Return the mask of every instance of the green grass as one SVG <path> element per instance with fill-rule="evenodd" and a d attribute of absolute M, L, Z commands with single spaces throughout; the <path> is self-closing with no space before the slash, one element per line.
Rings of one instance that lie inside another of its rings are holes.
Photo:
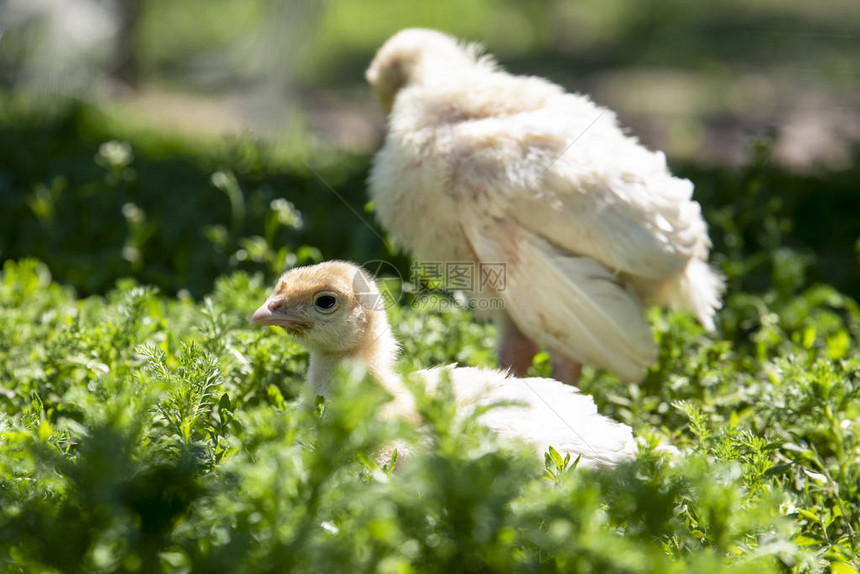
<path fill-rule="evenodd" d="M 47 267 L 34 261 L 6 262 L 0 284 L 0 534 L 4 571 L 180 572 L 227 571 L 599 571 L 608 572 L 855 571 L 858 563 L 855 532 L 860 504 L 858 488 L 860 362 L 856 352 L 860 314 L 854 302 L 821 285 L 784 299 L 775 293 L 729 297 L 724 314 L 724 337 L 707 337 L 688 315 L 652 313 L 661 359 L 641 386 L 626 385 L 602 373 L 587 371 L 583 385 L 610 414 L 634 426 L 644 442 L 636 461 L 611 471 L 562 470 L 563 462 L 547 458 L 546 469 L 523 448 L 498 443 L 471 420 L 454 421 L 449 398 L 424 398 L 419 405 L 426 421 L 424 451 L 393 475 L 369 461 L 393 436 L 412 443 L 416 433 L 372 416 L 385 397 L 369 382 L 343 375 L 334 397 L 327 405 L 315 401 L 303 384 L 306 354 L 278 330 L 248 326 L 248 315 L 269 290 L 260 277 L 239 273 L 219 279 L 211 296 L 200 302 L 172 299 L 126 279 L 105 295 L 81 299 L 51 280 Z M 490 363 L 491 327 L 476 325 L 465 311 L 395 308 L 390 314 L 404 346 L 404 367 L 441 362 Z M 659 443 L 677 445 L 682 454 L 670 462 L 652 448 Z"/>

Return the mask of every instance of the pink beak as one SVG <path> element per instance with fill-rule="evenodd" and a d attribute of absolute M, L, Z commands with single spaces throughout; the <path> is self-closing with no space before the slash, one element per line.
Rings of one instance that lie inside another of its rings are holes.
<path fill-rule="evenodd" d="M 307 321 L 302 317 L 283 311 L 283 299 L 279 298 L 270 298 L 253 313 L 251 320 L 252 324 L 281 326 L 287 328 L 308 328 Z"/>
<path fill-rule="evenodd" d="M 273 318 L 275 314 L 269 307 L 269 302 L 267 301 L 257 309 L 252 316 L 251 321 L 253 324 L 262 325 L 273 324 L 268 322 Z"/>

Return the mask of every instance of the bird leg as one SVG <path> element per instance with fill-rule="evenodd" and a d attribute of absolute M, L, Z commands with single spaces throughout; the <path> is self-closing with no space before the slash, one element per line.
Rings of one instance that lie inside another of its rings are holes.
<path fill-rule="evenodd" d="M 555 354 L 551 359 L 552 371 L 555 379 L 571 386 L 578 387 L 582 372 L 582 364 L 562 355 Z"/>
<path fill-rule="evenodd" d="M 537 351 L 537 345 L 525 336 L 511 320 L 506 317 L 504 323 L 499 327 L 502 333 L 498 350 L 498 359 L 501 368 L 507 369 L 517 377 L 525 377 Z"/>

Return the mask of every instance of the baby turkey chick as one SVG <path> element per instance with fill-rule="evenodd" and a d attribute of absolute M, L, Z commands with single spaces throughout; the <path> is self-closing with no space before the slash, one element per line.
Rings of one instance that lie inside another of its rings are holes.
<path fill-rule="evenodd" d="M 556 377 L 576 385 L 583 363 L 606 369 L 624 380 L 638 382 L 656 358 L 657 350 L 642 307 L 658 304 L 692 311 L 706 328 L 713 329 L 714 311 L 720 307 L 723 281 L 706 263 L 711 243 L 690 181 L 671 176 L 663 153 L 650 151 L 622 131 L 613 112 L 541 78 L 510 75 L 473 45 L 461 45 L 453 38 L 433 30 L 411 29 L 399 32 L 381 47 L 365 75 L 388 115 L 387 140 L 375 158 L 368 184 L 380 224 L 418 260 L 437 262 L 503 263 L 506 271 L 504 288 L 489 294 L 501 297 L 505 308 L 494 316 L 502 334 L 499 349 L 500 363 L 522 377 L 540 345 L 551 353 Z"/>
<path fill-rule="evenodd" d="M 385 414 L 414 422 L 419 420 L 413 397 L 394 368 L 398 346 L 391 331 L 378 289 L 373 279 L 361 268 L 351 263 L 334 261 L 291 270 L 282 276 L 273 292 L 254 314 L 252 320 L 255 324 L 280 326 L 298 339 L 310 352 L 309 381 L 318 395 L 329 396 L 335 370 L 343 362 L 352 362 L 360 365 L 394 397 Z M 593 400 L 576 389 L 553 380 L 536 378 L 518 379 L 497 371 L 449 366 L 415 372 L 431 393 L 445 371 L 449 375 L 457 404 L 465 411 L 479 405 L 504 401 L 518 404 L 493 408 L 479 417 L 479 422 L 504 438 L 517 439 L 531 443 L 540 457 L 551 445 L 564 455 L 580 456 L 582 465 L 609 465 L 632 458 L 637 448 L 630 427 L 598 414 Z"/>

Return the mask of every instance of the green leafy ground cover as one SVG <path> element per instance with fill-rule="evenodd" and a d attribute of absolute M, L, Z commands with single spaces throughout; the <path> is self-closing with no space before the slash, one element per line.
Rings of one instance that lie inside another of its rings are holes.
<path fill-rule="evenodd" d="M 809 214 L 851 202 L 849 174 L 802 178 L 775 171 L 762 147 L 758 164 L 739 173 L 690 166 L 714 231 L 716 259 L 731 285 L 716 335 L 705 334 L 688 315 L 651 312 L 661 358 L 641 385 L 626 385 L 601 372 L 587 371 L 583 385 L 606 413 L 632 425 L 643 442 L 637 461 L 610 471 L 588 471 L 551 455 L 542 463 L 516 445 L 500 444 L 471 420 L 457 421 L 446 396 L 420 399 L 427 429 L 423 436 L 374 415 L 384 398 L 371 383 L 344 372 L 334 400 L 322 405 L 304 388 L 305 353 L 279 330 L 250 327 L 247 317 L 264 298 L 284 255 L 299 260 L 338 256 L 364 261 L 389 252 L 301 163 L 264 154 L 258 145 L 238 142 L 210 151 L 158 136 L 130 133 L 81 108 L 44 115 L 4 115 L 0 167 L 3 272 L 0 276 L 0 565 L 9 572 L 340 572 L 577 571 L 590 572 L 857 572 L 858 566 L 860 367 L 860 312 L 853 298 L 857 275 L 850 213 L 836 208 L 823 220 Z M 403 345 L 403 369 L 450 362 L 492 366 L 494 331 L 458 308 L 412 307 L 408 295 L 388 313 Z M 361 210 L 366 158 L 321 161 L 343 195 Z M 424 444 L 424 452 L 392 472 L 374 465 L 372 456 L 395 437 Z M 660 442 L 679 447 L 682 455 L 670 461 L 654 447 Z M 547 358 L 539 355 L 534 374 L 548 374 Z M 197 206 L 195 212 L 176 208 L 177 196 Z"/>

